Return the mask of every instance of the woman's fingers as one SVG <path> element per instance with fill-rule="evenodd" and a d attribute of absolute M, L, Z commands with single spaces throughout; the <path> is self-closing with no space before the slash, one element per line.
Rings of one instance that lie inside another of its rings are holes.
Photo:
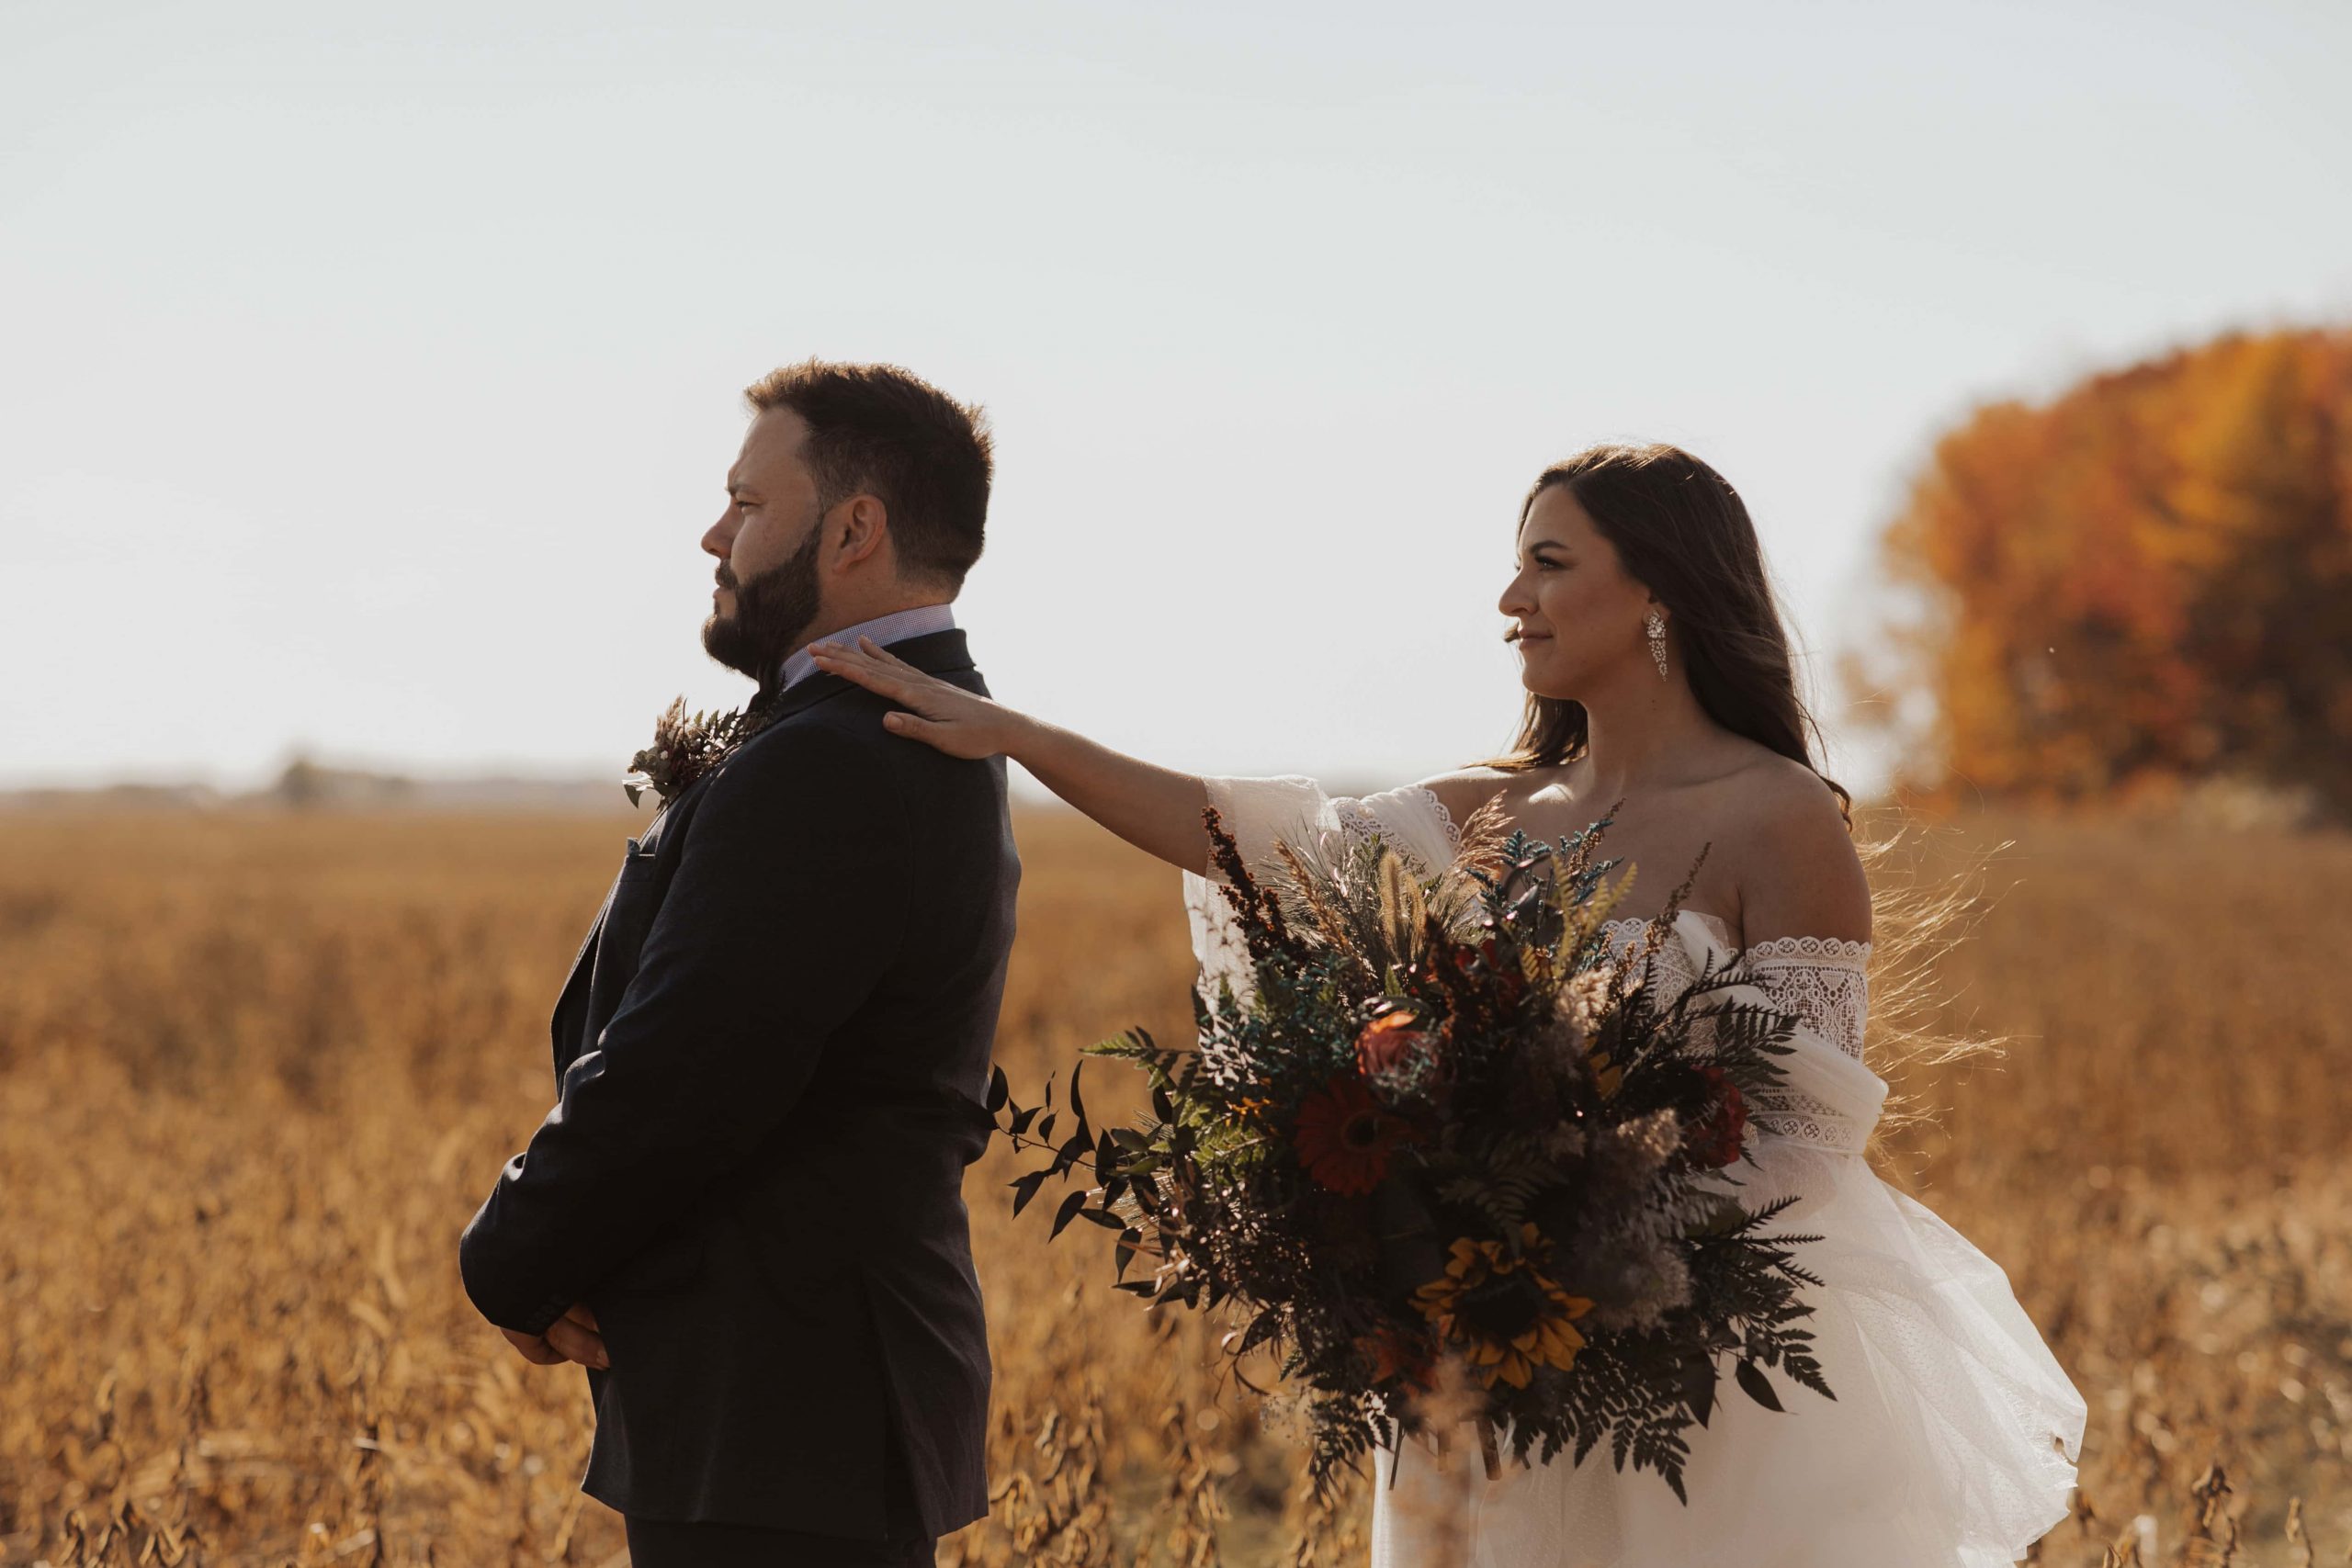
<path fill-rule="evenodd" d="M 902 689 L 913 689 L 938 684 L 935 678 L 899 659 L 867 637 L 861 635 L 855 655 L 882 680 L 895 679 Z"/>
<path fill-rule="evenodd" d="M 1000 732 L 989 721 L 998 711 L 990 702 L 903 661 L 862 636 L 858 650 L 849 650 L 837 644 L 812 644 L 809 651 L 820 668 L 841 676 L 899 705 L 900 711 L 884 715 L 883 725 L 894 734 L 921 741 L 952 756 L 972 759 L 996 755 L 1002 749 Z"/>
<path fill-rule="evenodd" d="M 827 652 L 820 649 L 840 645 L 812 645 L 810 652 L 819 668 L 840 675 L 864 687 L 934 718 L 945 717 L 957 694 L 953 687 L 933 676 L 867 645 L 871 652 Z"/>
<path fill-rule="evenodd" d="M 910 683 L 881 667 L 877 663 L 837 644 L 818 644 L 810 648 L 812 660 L 820 669 L 843 677 L 869 690 L 896 700 L 903 700 Z"/>
<path fill-rule="evenodd" d="M 972 724 L 958 722 L 953 718 L 936 719 L 900 710 L 884 715 L 883 723 L 891 733 L 924 743 L 950 756 L 971 760 L 995 755 L 998 749 Z"/>
<path fill-rule="evenodd" d="M 885 726 L 897 733 L 937 744 L 956 728 L 955 720 L 933 717 L 916 711 L 898 710 L 884 715 Z"/>

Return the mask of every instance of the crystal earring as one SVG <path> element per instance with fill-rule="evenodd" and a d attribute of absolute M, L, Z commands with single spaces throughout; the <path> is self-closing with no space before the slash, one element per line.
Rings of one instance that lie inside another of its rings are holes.
<path fill-rule="evenodd" d="M 1645 624 L 1645 630 L 1651 654 L 1657 665 L 1661 682 L 1668 682 L 1668 676 L 1665 635 L 1665 618 L 1657 609 L 1649 612 Z"/>

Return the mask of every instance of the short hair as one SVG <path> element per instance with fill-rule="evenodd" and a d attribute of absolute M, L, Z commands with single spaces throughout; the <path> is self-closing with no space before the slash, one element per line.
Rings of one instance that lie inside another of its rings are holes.
<path fill-rule="evenodd" d="M 754 412 L 789 408 L 808 426 L 801 455 L 817 482 L 820 508 L 829 508 L 848 496 L 869 492 L 883 501 L 901 572 L 957 588 L 982 551 L 992 468 L 992 444 L 984 410 L 958 402 L 925 380 L 895 365 L 828 362 L 814 358 L 772 371 L 744 390 Z"/>

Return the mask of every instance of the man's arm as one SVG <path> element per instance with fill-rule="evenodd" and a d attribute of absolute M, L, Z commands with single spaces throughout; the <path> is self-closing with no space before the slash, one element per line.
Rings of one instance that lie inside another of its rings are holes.
<path fill-rule="evenodd" d="M 640 964 L 608 1025 L 564 1074 L 559 1099 L 523 1152 L 509 1161 L 459 1241 L 460 1269 L 469 1295 L 490 1322 L 529 1336 L 543 1332 L 598 1280 L 658 1235 L 711 1179 L 743 1161 L 799 1100 L 827 1040 L 868 996 L 897 953 L 911 869 L 898 795 L 874 744 L 813 727 L 778 735 L 731 758 L 690 821 L 680 864 L 643 945 Z"/>

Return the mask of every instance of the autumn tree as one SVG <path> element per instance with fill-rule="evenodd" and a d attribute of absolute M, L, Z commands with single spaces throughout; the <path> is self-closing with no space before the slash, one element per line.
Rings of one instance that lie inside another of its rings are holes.
<path fill-rule="evenodd" d="M 1947 785 L 1997 795 L 2098 800 L 2222 774 L 2307 792 L 2338 815 L 2352 815 L 2352 331 L 2233 335 L 2083 382 L 2043 406 L 2007 400 L 1983 407 L 1939 441 L 1883 543 L 1893 576 L 1917 590 L 1924 613 L 1900 635 L 1909 672 L 1936 700 L 1930 751 Z"/>

